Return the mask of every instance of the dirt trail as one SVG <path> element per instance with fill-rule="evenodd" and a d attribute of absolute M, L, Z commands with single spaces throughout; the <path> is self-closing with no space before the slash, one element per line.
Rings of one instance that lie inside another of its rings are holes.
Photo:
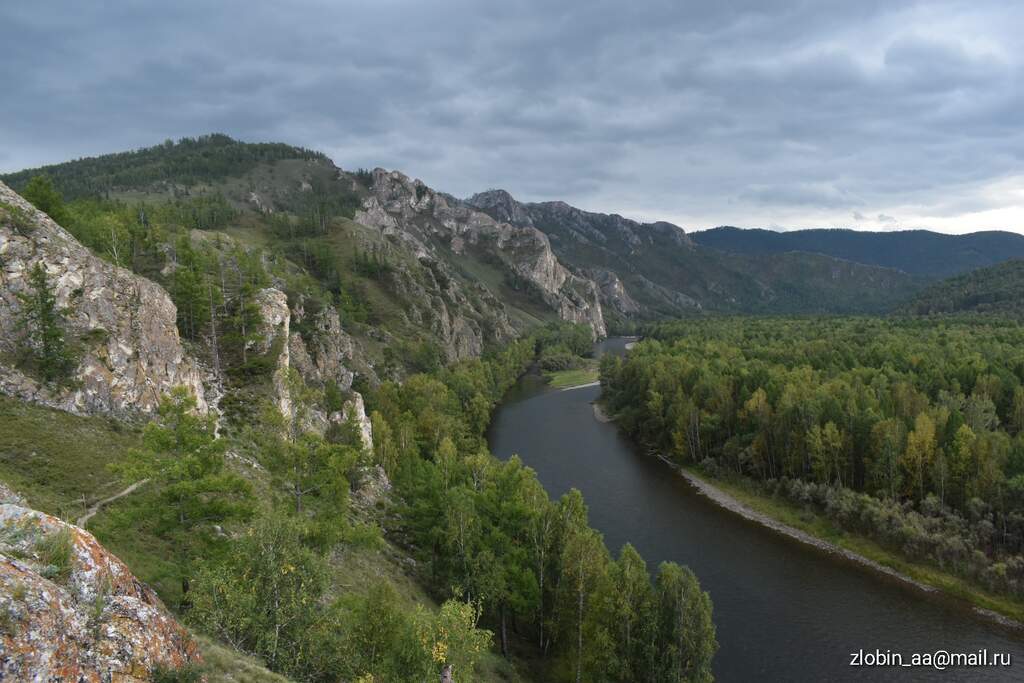
<path fill-rule="evenodd" d="M 99 501 L 88 508 L 87 512 L 76 521 L 77 526 L 84 529 L 88 521 L 99 512 L 102 507 L 110 503 L 130 494 L 149 481 L 149 478 L 135 482 L 123 490 L 109 497 Z"/>

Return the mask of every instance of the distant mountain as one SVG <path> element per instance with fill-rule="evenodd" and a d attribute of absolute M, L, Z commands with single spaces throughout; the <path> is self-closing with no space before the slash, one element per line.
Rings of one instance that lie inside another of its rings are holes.
<path fill-rule="evenodd" d="M 922 291 L 913 299 L 908 308 L 911 313 L 924 314 L 974 312 L 983 313 L 1024 314 L 1024 260 L 1013 260 L 956 276 L 935 284 Z"/>
<path fill-rule="evenodd" d="M 665 222 L 641 223 L 616 215 L 586 212 L 562 202 L 520 203 L 504 190 L 492 190 L 472 196 L 467 202 L 500 221 L 537 228 L 547 234 L 558 259 L 598 282 L 607 319 L 613 322 L 623 318 L 675 316 L 704 311 L 743 313 L 867 313 L 885 311 L 903 301 L 925 284 L 921 278 L 899 271 L 811 253 L 740 254 L 704 247 L 679 227 Z"/>
<path fill-rule="evenodd" d="M 921 230 L 890 232 L 868 232 L 843 229 L 819 229 L 778 232 L 760 229 L 741 229 L 733 227 L 720 227 L 691 234 L 690 238 L 697 244 L 727 252 L 752 255 L 776 254 L 795 251 L 816 253 L 866 264 L 898 269 L 911 274 L 935 278 L 946 277 L 1013 258 L 1024 258 L 1024 235 L 1001 231 L 978 232 L 965 235 L 950 235 Z"/>

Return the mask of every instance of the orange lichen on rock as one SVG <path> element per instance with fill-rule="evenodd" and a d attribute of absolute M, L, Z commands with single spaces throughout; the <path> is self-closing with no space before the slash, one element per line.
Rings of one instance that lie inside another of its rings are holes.
<path fill-rule="evenodd" d="M 0 508 L 0 679 L 7 681 L 53 681 L 142 683 L 150 680 L 153 667 L 177 668 L 201 661 L 195 642 L 149 587 L 137 580 L 122 562 L 103 548 L 90 533 L 50 516 L 18 505 L 2 504 Z"/>

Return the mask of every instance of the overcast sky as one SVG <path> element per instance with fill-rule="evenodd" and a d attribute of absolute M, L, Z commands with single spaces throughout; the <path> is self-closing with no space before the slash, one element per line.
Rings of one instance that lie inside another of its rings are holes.
<path fill-rule="evenodd" d="M 562 199 L 586 209 L 675 222 L 689 231 L 724 224 L 752 227 L 930 228 L 953 233 L 992 228 L 1024 232 L 1024 5 L 1014 1 L 904 2 L 897 0 L 751 0 L 692 2 L 417 0 L 245 2 L 39 1 L 0 4 L 0 171 L 156 144 L 166 139 L 218 131 L 249 141 L 282 141 L 323 150 L 344 168 L 380 166 L 399 169 L 457 197 L 500 186 L 524 200 Z"/>

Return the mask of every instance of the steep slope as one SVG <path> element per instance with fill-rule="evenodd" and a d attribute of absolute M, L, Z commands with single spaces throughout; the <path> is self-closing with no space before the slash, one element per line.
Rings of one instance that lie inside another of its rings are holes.
<path fill-rule="evenodd" d="M 204 390 L 198 365 L 183 349 L 175 323 L 177 310 L 166 292 L 154 283 L 95 256 L 62 228 L 0 182 L 0 356 L 0 391 L 75 412 L 107 412 L 152 411 L 162 394 L 177 385 L 186 385 L 196 394 L 200 409 L 205 411 Z M 58 308 L 63 310 L 63 330 L 72 360 L 66 383 L 42 382 L 36 369 L 21 361 L 25 351 L 40 343 L 25 323 L 26 299 L 35 293 L 31 278 L 37 265 L 44 272 Z"/>
<path fill-rule="evenodd" d="M 907 307 L 908 312 L 916 314 L 961 313 L 969 312 L 1019 315 L 1024 314 L 1024 260 L 1011 260 L 1006 262 L 953 277 L 930 286 L 914 297 Z"/>
<path fill-rule="evenodd" d="M 766 313 L 851 313 L 884 311 L 916 290 L 919 284 L 916 279 L 901 272 L 813 254 L 746 255 L 732 254 L 699 245 L 678 226 L 663 222 L 643 224 L 619 216 L 586 212 L 561 202 L 521 203 L 500 189 L 474 195 L 468 202 L 498 219 L 534 227 L 548 234 L 557 256 L 601 284 L 602 301 L 610 315 L 614 313 L 620 321 L 627 318 L 683 315 L 699 311 Z"/>
<path fill-rule="evenodd" d="M 908 273 L 929 277 L 945 277 L 977 268 L 994 264 L 1010 258 L 1024 258 L 1024 236 L 1015 233 L 996 231 L 977 232 L 965 235 L 950 235 L 921 230 L 889 232 L 871 232 L 840 229 L 821 229 L 780 232 L 766 230 L 720 227 L 714 229 L 693 233 L 690 238 L 698 244 L 732 253 L 752 255 L 779 254 L 792 251 L 811 252 L 862 263 L 898 269 Z"/>
<path fill-rule="evenodd" d="M 385 234 L 405 240 L 421 261 L 431 265 L 445 259 L 456 266 L 468 259 L 492 263 L 501 267 L 514 288 L 534 296 L 557 313 L 559 319 L 589 325 L 595 337 L 603 337 L 606 333 L 596 283 L 570 272 L 558 261 L 545 234 L 531 226 L 498 222 L 488 215 L 450 197 L 439 193 L 399 173 L 376 169 L 373 174 L 370 196 L 355 217 L 356 222 L 380 228 Z"/>

